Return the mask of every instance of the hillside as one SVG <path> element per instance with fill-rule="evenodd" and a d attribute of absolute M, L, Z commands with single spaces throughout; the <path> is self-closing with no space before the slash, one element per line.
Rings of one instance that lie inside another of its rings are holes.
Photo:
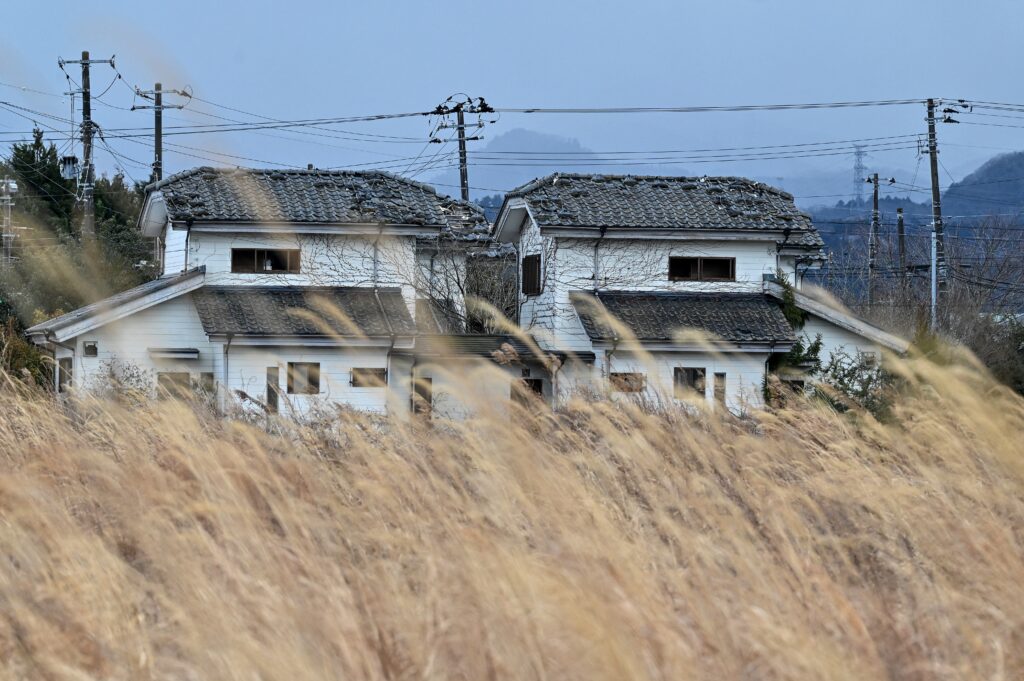
<path fill-rule="evenodd" d="M 950 185 L 943 196 L 943 205 L 944 213 L 951 216 L 985 214 L 1003 214 L 1016 215 L 1024 211 L 1024 150 L 995 156 L 959 182 Z"/>
<path fill-rule="evenodd" d="M 1024 673 L 1024 480 L 1024 399 L 994 385 L 968 360 L 943 369 L 920 359 L 896 367 L 908 382 L 890 423 L 801 404 L 743 422 L 582 402 L 563 414 L 517 411 L 512 419 L 496 411 L 467 424 L 383 423 L 345 412 L 309 428 L 266 420 L 246 425 L 172 403 L 125 405 L 88 401 L 61 409 L 48 396 L 15 391 L 7 378 L 0 408 L 0 543 L 4 547 L 0 581 L 0 667 L 4 678 L 290 679 L 850 679 L 1015 679 Z"/>

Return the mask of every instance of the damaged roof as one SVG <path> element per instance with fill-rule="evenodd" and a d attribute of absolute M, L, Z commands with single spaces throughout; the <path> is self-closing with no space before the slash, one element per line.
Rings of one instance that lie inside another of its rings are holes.
<path fill-rule="evenodd" d="M 519 197 L 527 201 L 532 217 L 541 226 L 560 227 L 725 230 L 793 230 L 787 243 L 820 249 L 823 244 L 808 215 L 798 210 L 791 194 L 757 181 L 738 177 L 699 177 L 569 174 L 556 173 L 533 181 L 511 191 L 505 199 Z"/>
<path fill-rule="evenodd" d="M 586 332 L 592 340 L 616 340 L 620 335 L 607 322 L 601 310 L 602 304 L 607 313 L 628 327 L 639 341 L 673 341 L 681 330 L 695 329 L 733 343 L 793 343 L 796 338 L 778 303 L 759 293 L 682 293 L 614 291 L 595 294 L 579 291 L 569 295 Z"/>
<path fill-rule="evenodd" d="M 203 166 L 173 175 L 147 187 L 147 192 L 160 191 L 164 198 L 169 218 L 180 222 L 234 223 L 386 224 L 441 227 L 461 231 L 472 231 L 481 222 L 487 223 L 481 211 L 449 197 L 442 197 L 430 186 L 381 171 L 242 169 L 211 168 Z"/>
<path fill-rule="evenodd" d="M 412 335 L 416 333 L 415 325 L 399 289 L 395 288 L 380 289 L 349 287 L 230 287 L 206 286 L 192 293 L 194 303 L 205 331 L 209 335 L 266 336 L 306 336 L 379 337 L 393 335 Z"/>

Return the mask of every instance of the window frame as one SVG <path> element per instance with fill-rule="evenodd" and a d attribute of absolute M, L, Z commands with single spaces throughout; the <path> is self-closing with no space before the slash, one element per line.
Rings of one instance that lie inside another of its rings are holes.
<path fill-rule="evenodd" d="M 633 394 L 645 392 L 647 384 L 647 377 L 645 373 L 641 372 L 609 372 L 608 378 L 610 389 L 614 392 L 630 393 Z"/>
<path fill-rule="evenodd" d="M 321 366 L 319 362 L 287 362 L 287 394 L 292 395 L 319 395 L 321 391 Z M 305 374 L 303 380 L 304 386 L 301 385 L 297 387 L 306 387 L 301 391 L 296 391 L 296 378 L 300 367 L 304 368 Z M 315 366 L 315 373 L 309 371 Z M 315 375 L 315 380 L 311 379 Z"/>
<path fill-rule="evenodd" d="M 158 371 L 156 374 L 156 381 L 157 395 L 162 399 L 166 398 L 183 399 L 190 397 L 194 391 L 192 375 L 190 371 Z"/>
<path fill-rule="evenodd" d="M 668 275 L 669 281 L 691 282 L 696 281 L 709 282 L 736 281 L 736 258 L 723 256 L 669 256 Z M 706 277 L 704 274 L 704 261 L 728 261 L 729 265 L 729 277 Z M 695 278 L 689 278 L 672 275 L 674 261 L 685 261 L 696 261 L 696 268 L 697 274 Z"/>
<path fill-rule="evenodd" d="M 301 249 L 281 248 L 231 248 L 231 273 L 242 274 L 265 274 L 270 275 L 301 274 Z M 285 269 L 258 269 L 258 264 L 261 260 L 260 253 L 264 254 L 262 260 L 265 261 L 268 253 L 284 254 L 284 259 L 286 263 Z M 236 264 L 236 258 L 241 259 L 246 252 L 252 252 L 252 269 L 237 269 Z"/>
<path fill-rule="evenodd" d="M 350 386 L 356 388 L 381 388 L 387 386 L 387 369 L 380 367 L 355 367 L 350 370 Z"/>
<path fill-rule="evenodd" d="M 715 402 L 724 405 L 728 399 L 727 394 L 728 379 L 726 372 L 714 372 L 713 377 L 713 398 Z"/>
<path fill-rule="evenodd" d="M 689 396 L 697 395 L 703 398 L 706 397 L 707 383 L 707 367 L 678 366 L 674 367 L 673 378 L 674 393 L 676 398 L 683 398 Z M 698 381 L 700 384 L 698 388 Z"/>
<path fill-rule="evenodd" d="M 520 270 L 521 284 L 520 288 L 523 295 L 529 297 L 539 296 L 543 292 L 542 275 L 542 261 L 540 253 L 533 253 L 522 257 Z M 531 264 L 535 264 L 535 270 L 531 272 L 532 276 L 528 280 L 527 273 L 527 264 L 528 260 Z"/>

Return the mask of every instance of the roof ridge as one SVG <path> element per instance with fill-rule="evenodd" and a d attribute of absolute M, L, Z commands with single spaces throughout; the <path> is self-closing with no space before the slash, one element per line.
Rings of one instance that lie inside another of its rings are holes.
<path fill-rule="evenodd" d="M 755 179 L 741 176 L 723 175 L 719 176 L 659 175 L 636 174 L 594 173 L 562 172 L 555 172 L 532 180 L 509 191 L 505 196 L 523 196 L 543 186 L 550 181 L 561 179 L 578 180 L 626 180 L 672 182 L 701 183 L 710 183 L 715 184 L 740 182 L 752 185 L 791 201 L 795 197 L 791 194 L 782 189 Z"/>

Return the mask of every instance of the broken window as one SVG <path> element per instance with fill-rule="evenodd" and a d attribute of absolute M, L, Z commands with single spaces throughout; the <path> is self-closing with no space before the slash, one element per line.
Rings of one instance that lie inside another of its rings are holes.
<path fill-rule="evenodd" d="M 157 388 L 158 396 L 162 398 L 173 398 L 182 399 L 191 395 L 191 377 L 189 372 L 157 372 Z"/>
<path fill-rule="evenodd" d="M 735 280 L 735 258 L 701 257 L 669 257 L 669 281 L 730 281 Z"/>
<path fill-rule="evenodd" d="M 432 408 L 432 377 L 420 377 L 415 381 L 413 399 L 413 413 L 428 416 L 430 415 Z"/>
<path fill-rule="evenodd" d="M 525 255 L 522 260 L 522 294 L 529 296 L 535 296 L 540 294 L 542 290 L 541 281 L 541 254 Z"/>
<path fill-rule="evenodd" d="M 645 388 L 645 374 L 636 372 L 612 372 L 609 376 L 610 385 L 612 390 L 618 392 L 627 392 L 634 393 L 643 392 Z"/>
<path fill-rule="evenodd" d="M 701 396 L 705 394 L 706 380 L 706 372 L 705 368 L 686 367 L 676 367 L 674 370 L 674 385 L 676 397 L 684 397 L 688 395 L 692 396 L 694 392 Z"/>
<path fill-rule="evenodd" d="M 58 359 L 58 391 L 64 393 L 73 385 L 73 361 L 71 357 L 66 357 Z"/>
<path fill-rule="evenodd" d="M 311 395 L 320 394 L 320 363 L 288 363 L 287 390 L 288 394 Z"/>
<path fill-rule="evenodd" d="M 715 401 L 721 404 L 724 404 L 726 399 L 726 394 L 727 380 L 726 373 L 714 373 L 714 383 L 713 388 Z"/>
<path fill-rule="evenodd" d="M 383 368 L 353 368 L 351 371 L 351 387 L 382 387 L 386 385 L 387 377 L 387 371 Z"/>
<path fill-rule="evenodd" d="M 231 256 L 231 272 L 236 273 L 300 273 L 300 250 L 296 249 L 232 249 Z"/>
<path fill-rule="evenodd" d="M 512 392 L 512 398 L 518 403 L 524 405 L 530 405 L 535 404 L 537 400 L 543 397 L 543 378 L 522 378 L 517 381 L 513 381 Z"/>
<path fill-rule="evenodd" d="M 276 366 L 266 368 L 266 379 L 267 383 L 266 392 L 266 399 L 267 411 L 270 413 L 277 413 L 279 408 L 279 368 Z"/>
<path fill-rule="evenodd" d="M 83 344 L 83 357 L 98 357 L 98 342 L 94 341 L 84 341 Z"/>
<path fill-rule="evenodd" d="M 201 372 L 199 378 L 198 389 L 208 395 L 213 395 L 215 392 L 215 380 L 213 372 Z"/>

